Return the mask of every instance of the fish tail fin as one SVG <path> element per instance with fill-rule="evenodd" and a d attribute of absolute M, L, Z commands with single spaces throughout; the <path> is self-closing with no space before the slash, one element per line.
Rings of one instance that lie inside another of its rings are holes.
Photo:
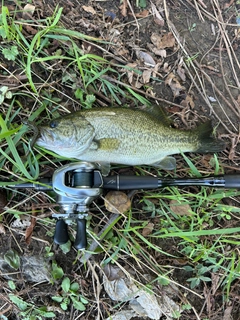
<path fill-rule="evenodd" d="M 204 123 L 199 125 L 195 130 L 198 137 L 199 143 L 198 147 L 196 151 L 196 152 L 203 153 L 213 153 L 223 151 L 225 148 L 225 142 L 216 139 L 212 136 L 213 130 L 212 123 L 211 125 L 211 120 L 209 120 Z"/>

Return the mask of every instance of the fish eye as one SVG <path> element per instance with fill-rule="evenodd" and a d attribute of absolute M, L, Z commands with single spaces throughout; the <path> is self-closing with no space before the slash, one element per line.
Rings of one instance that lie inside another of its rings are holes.
<path fill-rule="evenodd" d="M 49 124 L 50 128 L 56 128 L 58 124 L 59 123 L 55 120 L 52 120 Z"/>

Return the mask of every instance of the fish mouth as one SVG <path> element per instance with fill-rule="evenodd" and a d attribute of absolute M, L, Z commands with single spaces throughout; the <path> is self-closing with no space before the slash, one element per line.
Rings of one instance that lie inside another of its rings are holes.
<path fill-rule="evenodd" d="M 50 143 L 54 142 L 55 138 L 55 137 L 54 133 L 50 131 L 45 129 L 46 128 L 40 128 L 38 134 L 38 135 L 35 140 L 35 142 L 37 145 L 44 146 Z"/>

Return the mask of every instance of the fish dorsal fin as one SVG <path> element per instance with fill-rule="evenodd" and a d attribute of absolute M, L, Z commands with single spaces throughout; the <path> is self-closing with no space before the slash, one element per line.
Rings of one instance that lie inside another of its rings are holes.
<path fill-rule="evenodd" d="M 161 106 L 155 105 L 150 105 L 152 106 L 147 106 L 142 109 L 145 113 L 146 112 L 159 121 L 163 124 L 169 127 L 173 125 L 173 123 L 171 119 L 170 120 L 165 109 Z"/>

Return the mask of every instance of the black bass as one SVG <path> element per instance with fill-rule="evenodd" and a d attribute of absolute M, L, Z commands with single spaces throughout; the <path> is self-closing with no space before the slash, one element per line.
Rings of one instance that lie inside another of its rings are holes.
<path fill-rule="evenodd" d="M 191 130 L 180 130 L 169 127 L 165 122 L 164 118 L 156 114 L 141 110 L 134 110 L 120 107 L 118 108 L 97 108 L 80 111 L 52 120 L 47 126 L 40 127 L 40 137 L 37 139 L 36 144 L 67 158 L 74 158 L 85 161 L 104 163 L 114 163 L 130 165 L 152 165 L 168 169 L 174 169 L 175 165 L 175 159 L 168 156 L 183 152 L 198 152 L 202 153 L 217 152 L 224 150 L 224 143 L 212 137 L 212 127 L 210 121 L 205 122 L 195 129 Z"/>

